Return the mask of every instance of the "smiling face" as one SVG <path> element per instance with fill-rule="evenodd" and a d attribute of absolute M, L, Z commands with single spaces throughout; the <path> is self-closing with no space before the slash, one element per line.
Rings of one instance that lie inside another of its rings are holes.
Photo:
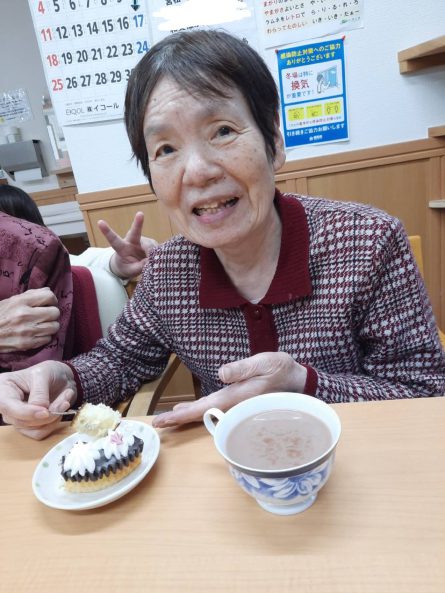
<path fill-rule="evenodd" d="M 220 249 L 246 248 L 267 231 L 277 215 L 273 203 L 275 189 L 274 174 L 284 163 L 285 158 L 281 135 L 277 129 L 277 151 L 273 162 L 267 156 L 264 139 L 242 94 L 236 88 L 229 91 L 230 97 L 202 97 L 190 94 L 169 78 L 163 78 L 156 86 L 148 102 L 144 122 L 144 133 L 153 188 L 159 200 L 164 204 L 176 228 L 191 241 L 209 248 Z"/>

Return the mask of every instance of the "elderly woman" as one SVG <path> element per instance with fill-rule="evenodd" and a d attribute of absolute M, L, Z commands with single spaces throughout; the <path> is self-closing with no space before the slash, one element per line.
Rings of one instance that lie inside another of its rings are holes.
<path fill-rule="evenodd" d="M 226 410 L 241 400 L 262 393 L 280 391 L 302 392 L 332 402 L 442 395 L 445 389 L 445 361 L 428 298 L 400 222 L 379 210 L 360 205 L 279 193 L 274 186 L 274 174 L 286 161 L 278 116 L 279 99 L 273 78 L 258 54 L 243 42 L 223 32 L 195 31 L 175 34 L 155 45 L 138 64 L 129 82 L 126 99 L 126 125 L 132 148 L 159 200 L 181 234 L 153 250 L 133 298 L 108 334 L 91 352 L 65 363 L 44 363 L 29 370 L 1 376 L 0 411 L 24 433 L 39 439 L 58 426 L 49 410 L 60 411 L 84 401 L 114 403 L 134 393 L 143 382 L 160 375 L 173 351 L 201 382 L 203 398 L 156 417 L 153 424 L 158 427 L 200 420 L 205 409 L 216 406 Z"/>

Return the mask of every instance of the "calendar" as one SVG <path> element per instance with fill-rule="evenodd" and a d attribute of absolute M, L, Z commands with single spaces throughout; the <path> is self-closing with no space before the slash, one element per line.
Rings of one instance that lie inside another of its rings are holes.
<path fill-rule="evenodd" d="M 68 125 L 119 119 L 123 117 L 126 86 L 133 68 L 150 48 L 148 14 L 148 0 L 28 0 L 52 103 L 60 125 Z"/>

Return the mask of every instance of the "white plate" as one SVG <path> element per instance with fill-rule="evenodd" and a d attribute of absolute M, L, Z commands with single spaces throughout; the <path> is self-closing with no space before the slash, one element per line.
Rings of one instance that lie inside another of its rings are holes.
<path fill-rule="evenodd" d="M 101 490 L 89 493 L 71 493 L 65 490 L 63 477 L 61 475 L 60 460 L 62 456 L 66 454 L 75 442 L 81 438 L 85 441 L 90 438 L 86 435 L 75 433 L 66 438 L 52 448 L 42 459 L 37 466 L 32 479 L 32 486 L 35 496 L 44 504 L 53 508 L 67 510 L 84 510 L 103 506 L 123 496 L 136 486 L 148 473 L 157 459 L 160 449 L 160 441 L 158 433 L 150 425 L 140 422 L 123 419 L 122 423 L 131 428 L 135 435 L 143 439 L 144 443 L 141 462 L 134 471 L 117 483 Z"/>

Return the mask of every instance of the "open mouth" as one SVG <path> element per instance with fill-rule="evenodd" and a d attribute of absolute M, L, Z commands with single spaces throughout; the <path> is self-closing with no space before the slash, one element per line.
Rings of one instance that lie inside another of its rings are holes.
<path fill-rule="evenodd" d="M 206 214 L 215 214 L 220 211 L 226 208 L 231 207 L 238 202 L 238 198 L 234 197 L 225 201 L 217 202 L 208 204 L 208 205 L 193 209 L 193 213 L 199 216 Z"/>

